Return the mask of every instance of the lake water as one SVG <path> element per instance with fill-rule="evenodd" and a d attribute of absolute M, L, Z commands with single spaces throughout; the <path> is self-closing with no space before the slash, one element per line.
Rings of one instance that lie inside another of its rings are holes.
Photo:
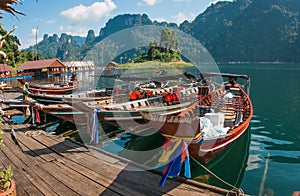
<path fill-rule="evenodd" d="M 248 65 L 223 65 L 219 67 L 222 72 L 241 73 L 249 75 L 251 79 L 251 89 L 250 96 L 253 103 L 254 111 L 254 116 L 251 122 L 250 127 L 251 136 L 249 154 L 246 168 L 242 182 L 241 187 L 247 194 L 258 195 L 261 186 L 264 188 L 264 193 L 279 195 L 290 195 L 295 191 L 300 190 L 300 120 L 299 116 L 300 108 L 300 65 L 269 65 L 265 64 L 259 65 Z M 265 181 L 262 180 L 263 178 L 265 172 Z"/>
<path fill-rule="evenodd" d="M 206 166 L 223 179 L 236 186 L 240 186 L 246 194 L 259 195 L 259 193 L 271 195 L 292 195 L 293 191 L 300 191 L 300 120 L 299 116 L 300 108 L 300 65 L 286 65 L 276 64 L 272 65 L 264 64 L 255 65 L 251 64 L 232 64 L 219 66 L 220 71 L 229 73 L 246 74 L 251 77 L 251 86 L 250 95 L 254 108 L 254 115 L 247 132 L 223 153 Z M 119 147 L 113 147 L 108 143 L 102 147 L 104 149 L 127 158 L 132 158 L 131 154 L 122 150 L 124 147 L 139 150 L 150 149 L 153 144 L 159 146 L 163 143 L 163 139 L 159 134 L 155 134 L 144 137 L 138 137 L 127 134 L 123 134 L 117 139 L 113 141 Z M 231 189 L 216 179 L 206 172 L 194 162 L 192 162 L 192 173 L 195 180 L 208 183 L 229 189 Z M 92 88 L 110 84 L 109 78 L 99 80 L 92 73 L 84 72 L 78 75 L 80 79 L 84 81 L 84 88 Z"/>
<path fill-rule="evenodd" d="M 221 72 L 241 74 L 247 74 L 251 79 L 251 86 L 250 95 L 254 108 L 254 115 L 247 132 L 227 150 L 206 166 L 223 179 L 234 185 L 241 187 L 245 193 L 253 195 L 259 195 L 259 193 L 273 195 L 291 195 L 295 191 L 300 190 L 300 120 L 299 116 L 300 110 L 300 65 L 283 65 L 277 64 L 273 65 L 263 64 L 256 65 L 250 64 L 232 64 L 218 66 Z M 217 180 L 193 162 L 192 167 L 193 176 L 196 180 L 212 184 L 229 189 L 231 188 Z M 152 140 L 157 141 L 157 138 Z M 152 139 L 147 138 L 148 141 Z M 119 153 L 126 157 L 126 155 Z"/>

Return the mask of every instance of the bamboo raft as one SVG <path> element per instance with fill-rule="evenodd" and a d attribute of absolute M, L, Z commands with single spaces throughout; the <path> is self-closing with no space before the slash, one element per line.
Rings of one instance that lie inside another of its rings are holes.
<path fill-rule="evenodd" d="M 159 187 L 157 183 L 162 176 L 156 172 L 144 171 L 139 172 L 126 170 L 126 168 L 138 167 L 136 165 L 127 160 L 110 154 L 104 151 L 87 148 L 66 138 L 59 137 L 42 131 L 35 130 L 33 131 L 29 129 L 29 125 L 8 125 L 3 122 L 0 126 L 0 129 L 4 131 L 3 137 L 5 146 L 2 147 L 0 153 L 1 159 L 1 165 L 6 168 L 10 166 L 14 173 L 13 179 L 17 182 L 17 195 L 119 195 L 220 195 L 224 195 L 229 192 L 223 189 L 185 179 L 178 177 L 168 180 L 164 187 Z M 12 128 L 15 130 L 21 149 L 12 141 L 10 133 Z"/>

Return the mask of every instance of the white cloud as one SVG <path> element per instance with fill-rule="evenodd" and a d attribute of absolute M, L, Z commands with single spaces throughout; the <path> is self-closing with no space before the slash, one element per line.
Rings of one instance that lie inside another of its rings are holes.
<path fill-rule="evenodd" d="M 60 26 L 59 29 L 60 32 L 63 32 L 69 35 L 77 36 L 81 36 L 83 37 L 87 36 L 87 33 L 90 28 L 80 25 L 82 26 L 75 26 L 71 25 L 69 26 Z"/>
<path fill-rule="evenodd" d="M 21 41 L 21 44 L 20 49 L 25 49 L 31 46 L 34 46 L 36 43 L 36 39 L 34 38 L 30 38 L 32 39 L 28 39 Z M 40 38 L 38 38 L 37 41 L 38 43 L 43 40 Z"/>
<path fill-rule="evenodd" d="M 35 36 L 38 32 L 38 29 L 37 28 L 33 28 L 31 31 L 31 36 Z"/>
<path fill-rule="evenodd" d="M 42 38 L 38 36 L 36 40 L 36 35 L 38 35 L 37 33 L 39 32 L 37 28 L 33 28 L 33 30 L 32 28 L 30 33 L 29 31 L 29 35 L 26 40 L 21 40 L 20 39 L 21 43 L 20 49 L 24 49 L 30 47 L 28 46 L 33 46 L 37 43 L 35 42 L 38 42 L 42 41 Z"/>
<path fill-rule="evenodd" d="M 153 21 L 162 22 L 166 22 L 168 21 L 164 18 L 155 18 L 153 19 L 151 20 Z"/>
<path fill-rule="evenodd" d="M 221 1 L 228 1 L 233 2 L 233 0 L 216 0 L 212 1 L 209 5 L 215 4 Z"/>
<path fill-rule="evenodd" d="M 175 19 L 175 20 L 177 24 L 179 24 L 186 20 L 190 21 L 191 20 L 195 18 L 196 14 L 190 13 L 189 16 L 188 16 L 182 12 L 180 12 L 175 16 L 172 17 Z"/>
<path fill-rule="evenodd" d="M 90 6 L 85 6 L 81 5 L 65 10 L 60 13 L 60 15 L 70 21 L 74 24 L 89 22 L 96 22 L 100 20 L 103 16 L 107 16 L 110 12 L 116 8 L 116 7 L 115 3 L 111 0 L 105 0 L 102 2 L 96 2 L 94 3 Z"/>
<path fill-rule="evenodd" d="M 145 5 L 152 6 L 162 1 L 160 0 L 140 0 L 142 1 L 138 2 L 138 5 Z"/>
<path fill-rule="evenodd" d="M 54 24 L 56 22 L 53 20 L 48 20 L 44 22 L 47 24 Z"/>

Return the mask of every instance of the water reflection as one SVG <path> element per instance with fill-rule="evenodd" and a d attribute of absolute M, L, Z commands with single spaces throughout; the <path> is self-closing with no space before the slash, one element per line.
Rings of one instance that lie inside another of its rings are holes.
<path fill-rule="evenodd" d="M 250 131 L 248 128 L 245 133 L 239 138 L 229 147 L 222 153 L 205 166 L 222 179 L 231 184 L 239 188 L 243 179 L 245 170 L 247 166 L 248 156 L 249 156 L 250 136 Z M 191 166 L 192 170 L 192 177 L 196 180 L 228 189 L 233 189 L 220 181 L 209 174 L 201 167 L 194 162 L 193 161 Z"/>
<path fill-rule="evenodd" d="M 134 161 L 147 167 L 155 168 L 159 170 L 163 169 L 161 164 L 158 161 L 162 151 L 161 147 L 166 139 L 157 132 L 147 136 L 139 136 L 132 134 L 124 134 L 120 135 L 117 139 L 108 142 L 103 145 L 101 149 L 107 150 L 118 155 L 126 158 L 130 160 Z M 250 137 L 250 133 L 249 128 L 241 137 L 232 144 L 229 148 L 219 155 L 212 161 L 205 166 L 213 172 L 224 180 L 237 187 L 239 187 L 242 181 L 247 163 L 249 152 Z M 195 162 L 191 159 L 191 164 L 192 178 L 195 180 L 214 185 L 228 189 L 232 188 L 225 185 L 225 184 L 219 181 L 209 174 L 200 166 Z M 147 150 L 148 156 L 137 156 L 137 152 L 146 152 Z M 150 150 L 153 154 L 148 154 Z M 112 146 L 112 143 L 117 144 Z"/>

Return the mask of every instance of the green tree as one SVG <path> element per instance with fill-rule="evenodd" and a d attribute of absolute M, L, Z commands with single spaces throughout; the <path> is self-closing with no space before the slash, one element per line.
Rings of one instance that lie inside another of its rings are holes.
<path fill-rule="evenodd" d="M 8 61 L 6 62 L 4 62 L 12 67 L 16 67 L 16 66 L 18 63 L 18 59 L 20 42 L 18 38 L 17 37 L 12 35 L 8 35 L 5 39 L 5 40 L 1 49 L 7 55 Z M 2 23 L 1 25 L 0 23 L 0 33 L 2 36 L 6 34 L 7 32 L 3 27 Z"/>
<path fill-rule="evenodd" d="M 145 55 L 145 53 L 138 57 L 134 59 L 134 62 L 156 61 L 167 62 L 171 62 L 181 60 L 181 57 L 179 47 L 179 43 L 178 39 L 175 34 L 171 29 L 163 29 L 160 38 L 160 43 L 154 42 L 150 42 L 149 44 L 148 51 Z"/>
<path fill-rule="evenodd" d="M 179 51 L 179 43 L 178 39 L 175 34 L 171 29 L 166 29 L 168 28 L 164 29 L 163 28 L 160 38 L 160 46 L 165 48 L 167 50 L 171 51 L 171 50 L 175 51 Z"/>

